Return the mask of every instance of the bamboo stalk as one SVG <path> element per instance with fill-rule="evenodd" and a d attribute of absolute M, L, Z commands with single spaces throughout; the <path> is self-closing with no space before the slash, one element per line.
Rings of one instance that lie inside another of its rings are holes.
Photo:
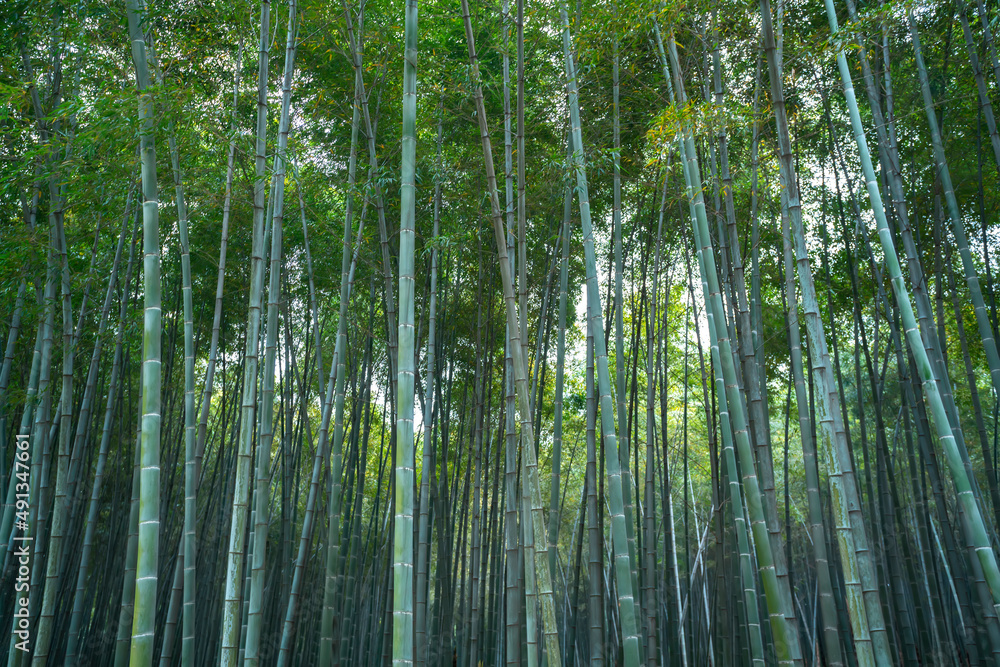
<path fill-rule="evenodd" d="M 269 53 L 270 0 L 261 0 L 259 54 L 254 198 L 253 241 L 251 253 L 251 283 L 248 309 L 243 380 L 243 393 L 240 414 L 241 421 L 230 527 L 222 618 L 220 664 L 230 667 L 234 667 L 240 659 L 240 632 L 241 588 L 243 584 L 247 526 L 250 501 L 250 482 L 254 424 L 256 423 L 257 387 L 262 291 L 264 268 L 264 228 L 265 218 L 264 201 L 268 180 L 266 174 L 266 157 L 267 85 Z"/>
<path fill-rule="evenodd" d="M 149 75 L 146 57 L 146 47 L 140 25 L 142 7 L 137 0 L 129 0 L 128 9 L 129 34 L 140 97 L 139 114 L 142 130 L 140 137 L 143 199 L 143 276 L 144 306 L 143 367 L 142 374 L 143 396 L 139 477 L 138 538 L 134 613 L 129 664 L 140 667 L 151 665 L 153 659 L 159 539 L 160 487 L 161 369 L 160 253 L 154 122 L 152 98 L 146 91 L 149 85 Z"/>
<path fill-rule="evenodd" d="M 399 261 L 399 313 L 397 402 L 397 449 L 395 467 L 395 514 L 393 524 L 393 624 L 392 659 L 394 667 L 412 665 L 414 652 L 413 621 L 413 569 L 414 565 L 413 532 L 413 496 L 415 489 L 414 434 L 414 394 L 415 372 L 414 337 L 414 282 L 416 133 L 417 103 L 416 94 L 418 33 L 417 28 L 418 0 L 407 0 L 405 16 L 405 49 L 403 73 L 403 108 Z"/>
<path fill-rule="evenodd" d="M 564 6 L 560 11 L 563 28 L 563 44 L 574 150 L 572 162 L 576 175 L 587 275 L 587 308 L 594 332 L 595 350 L 602 432 L 605 442 L 610 499 L 615 575 L 622 626 L 622 640 L 627 667 L 638 667 L 640 644 L 632 579 L 633 568 L 628 547 L 627 528 L 628 520 L 625 514 L 622 474 L 616 436 L 606 346 L 596 274 L 596 263 L 580 122 L 576 74 L 572 53 L 572 45 L 567 14 Z"/>

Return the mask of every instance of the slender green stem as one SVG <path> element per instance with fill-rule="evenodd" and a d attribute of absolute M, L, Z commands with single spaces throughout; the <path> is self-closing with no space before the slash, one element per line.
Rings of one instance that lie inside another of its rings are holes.
<path fill-rule="evenodd" d="M 414 496 L 415 487 L 414 432 L 415 341 L 414 332 L 415 288 L 414 282 L 416 134 L 417 101 L 416 97 L 418 33 L 417 29 L 418 7 L 417 0 L 407 0 L 405 16 L 405 45 L 403 77 L 402 145 L 399 266 L 399 318 L 397 379 L 397 449 L 395 466 L 395 507 L 393 545 L 393 620 L 392 663 L 394 667 L 412 665 L 414 652 L 413 640 Z"/>
<path fill-rule="evenodd" d="M 155 124 L 152 96 L 146 92 L 149 85 L 146 46 L 141 27 L 142 9 L 137 0 L 128 0 L 128 24 L 139 94 L 140 139 L 143 205 L 143 255 L 144 327 L 143 344 L 141 444 L 139 480 L 139 524 L 134 613 L 130 657 L 130 667 L 147 667 L 152 664 L 155 623 L 159 541 L 160 494 L 161 364 L 161 311 L 160 254 L 156 158 L 154 138 Z"/>
<path fill-rule="evenodd" d="M 638 667 L 640 658 L 640 642 L 633 584 L 633 566 L 628 543 L 628 521 L 625 512 L 622 472 L 614 419 L 614 408 L 611 396 L 611 386 L 599 290 L 597 279 L 596 256 L 591 218 L 586 168 L 584 158 L 576 73 L 567 11 L 562 6 L 563 45 L 574 151 L 572 162 L 576 175 L 587 278 L 587 316 L 593 328 L 602 432 L 605 443 L 610 501 L 612 544 L 615 563 L 614 567 L 622 629 L 622 640 L 626 667 Z"/>

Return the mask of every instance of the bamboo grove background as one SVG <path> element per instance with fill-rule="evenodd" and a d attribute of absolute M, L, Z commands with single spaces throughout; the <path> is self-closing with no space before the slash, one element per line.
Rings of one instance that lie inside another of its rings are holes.
<path fill-rule="evenodd" d="M 127 3 L 10 0 L 0 5 L 0 495 L 0 628 L 0 659 L 14 665 L 673 665 L 1000 665 L 999 479 L 1000 420 L 997 291 L 1000 64 L 994 39 L 1000 17 L 994 0 L 936 2 L 597 0 L 566 5 L 537 1 L 404 0 Z"/>

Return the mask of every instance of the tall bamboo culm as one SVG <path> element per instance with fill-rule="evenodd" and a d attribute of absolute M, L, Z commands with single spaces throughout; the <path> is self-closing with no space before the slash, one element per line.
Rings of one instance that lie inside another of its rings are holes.
<path fill-rule="evenodd" d="M 143 289 L 144 295 L 141 438 L 140 447 L 138 550 L 137 555 L 134 614 L 129 664 L 133 667 L 147 667 L 153 663 L 159 541 L 161 389 L 161 314 L 160 253 L 156 157 L 154 137 L 155 123 L 152 97 L 146 91 L 150 82 L 143 31 L 143 9 L 137 0 L 130 0 L 127 7 L 129 32 L 140 100 L 139 104 L 143 226 Z"/>
<path fill-rule="evenodd" d="M 605 441 L 614 568 L 622 627 L 622 639 L 626 667 L 638 667 L 640 659 L 640 641 L 633 583 L 633 563 L 630 557 L 621 465 L 618 451 L 607 352 L 597 276 L 596 259 L 590 210 L 586 168 L 584 158 L 576 75 L 568 15 L 563 6 L 561 12 L 565 71 L 568 89 L 573 151 L 572 165 L 576 175 L 587 278 L 587 317 L 593 329 L 595 360 L 600 409 L 601 431 Z"/>
<path fill-rule="evenodd" d="M 246 556 L 246 545 L 251 483 L 251 466 L 257 403 L 257 380 L 264 266 L 265 191 L 269 181 L 266 172 L 266 156 L 267 89 L 269 46 L 270 0 L 261 0 L 257 111 L 253 230 L 252 254 L 250 271 L 251 277 L 248 311 L 239 439 L 233 496 L 222 617 L 220 665 L 235 667 L 239 659 L 240 648 L 241 606 Z"/>
<path fill-rule="evenodd" d="M 393 623 L 392 662 L 394 667 L 405 667 L 412 664 L 414 653 L 413 601 L 414 583 L 414 502 L 415 480 L 414 427 L 415 346 L 414 323 L 415 297 L 414 284 L 416 133 L 417 101 L 416 95 L 418 31 L 418 0 L 407 0 L 405 7 L 405 42 L 403 78 L 402 120 L 401 211 L 399 258 L 399 309 L 397 406 L 397 447 L 395 477 L 395 509 L 393 537 Z"/>

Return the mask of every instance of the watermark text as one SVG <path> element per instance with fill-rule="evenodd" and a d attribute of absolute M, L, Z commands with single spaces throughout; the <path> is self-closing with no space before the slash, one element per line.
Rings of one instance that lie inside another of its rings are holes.
<path fill-rule="evenodd" d="M 14 535 L 12 539 L 16 544 L 13 550 L 17 572 L 14 579 L 15 603 L 13 633 L 16 637 L 15 648 L 24 652 L 28 652 L 31 637 L 29 608 L 31 567 L 31 544 L 33 537 L 29 534 L 30 490 L 30 462 L 29 439 L 27 435 L 17 434 L 17 446 L 14 459 L 15 465 L 13 473 L 16 479 L 15 488 L 15 510 Z"/>

